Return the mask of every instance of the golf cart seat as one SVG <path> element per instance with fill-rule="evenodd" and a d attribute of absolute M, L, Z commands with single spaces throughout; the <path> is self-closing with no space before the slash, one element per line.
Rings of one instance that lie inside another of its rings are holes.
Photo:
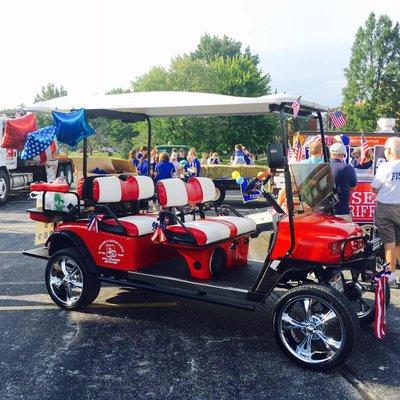
<path fill-rule="evenodd" d="M 249 236 L 256 228 L 255 222 L 245 217 L 220 216 L 207 218 L 200 212 L 200 219 L 185 223 L 180 222 L 173 217 L 173 207 L 180 207 L 188 205 L 199 206 L 206 202 L 213 201 L 216 193 L 214 184 L 211 179 L 202 177 L 192 177 L 186 183 L 176 178 L 164 180 L 157 183 L 157 190 L 159 202 L 163 209 L 172 211 L 160 211 L 160 221 L 164 219 L 170 221 L 164 228 L 165 239 L 167 244 L 176 248 L 186 260 L 192 277 L 203 279 L 207 279 L 220 276 L 226 268 L 230 268 L 239 265 L 243 265 L 247 263 Z"/>
<path fill-rule="evenodd" d="M 147 176 L 133 176 L 131 175 L 127 177 L 107 176 L 96 177 L 91 180 L 92 186 L 90 191 L 92 199 L 96 204 L 106 204 L 111 206 L 114 203 L 122 204 L 126 202 L 135 202 L 146 199 L 152 198 L 154 194 L 154 184 L 151 178 Z M 107 232 L 114 233 L 122 233 L 132 237 L 136 237 L 153 234 L 153 225 L 157 220 L 157 214 L 146 213 L 140 214 L 120 216 L 116 218 L 109 218 L 101 220 L 101 229 Z"/>

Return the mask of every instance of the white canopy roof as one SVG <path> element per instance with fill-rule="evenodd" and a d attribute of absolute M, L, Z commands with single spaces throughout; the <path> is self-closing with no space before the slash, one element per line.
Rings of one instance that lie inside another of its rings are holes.
<path fill-rule="evenodd" d="M 66 111 L 83 108 L 87 110 L 90 116 L 105 116 L 99 111 L 106 110 L 111 113 L 129 113 L 142 114 L 152 117 L 172 117 L 187 116 L 240 115 L 263 114 L 272 111 L 282 103 L 291 104 L 299 97 L 283 93 L 258 97 L 238 97 L 216 94 L 188 92 L 163 91 L 165 92 L 139 92 L 111 95 L 95 95 L 84 97 L 67 96 L 33 104 L 27 107 L 28 111 L 49 113 L 54 110 Z M 326 112 L 328 108 L 317 103 L 305 100 L 301 98 L 300 102 L 301 106 L 314 111 Z"/>

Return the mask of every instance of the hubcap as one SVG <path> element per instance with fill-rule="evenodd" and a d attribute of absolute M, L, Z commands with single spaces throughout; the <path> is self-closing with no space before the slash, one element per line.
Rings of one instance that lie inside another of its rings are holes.
<path fill-rule="evenodd" d="M 4 199 L 6 195 L 7 191 L 7 184 L 4 178 L 0 178 L 0 199 Z"/>
<path fill-rule="evenodd" d="M 325 362 L 334 358 L 342 350 L 344 335 L 344 329 L 342 320 L 336 313 L 331 305 L 321 300 L 310 297 L 305 298 L 296 298 L 288 302 L 282 311 L 279 329 L 279 333 L 284 346 L 298 359 L 305 362 L 315 364 Z"/>
<path fill-rule="evenodd" d="M 81 268 L 74 260 L 67 256 L 62 255 L 52 262 L 49 278 L 49 284 L 52 294 L 63 304 L 69 307 L 74 306 L 79 300 L 82 294 L 83 286 L 83 276 Z"/>

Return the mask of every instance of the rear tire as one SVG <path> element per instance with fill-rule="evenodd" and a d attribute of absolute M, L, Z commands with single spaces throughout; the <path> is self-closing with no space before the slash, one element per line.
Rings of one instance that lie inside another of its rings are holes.
<path fill-rule="evenodd" d="M 331 369 L 343 363 L 351 353 L 357 340 L 359 329 L 359 324 L 357 316 L 346 297 L 334 288 L 325 285 L 305 284 L 288 290 L 281 298 L 276 305 L 273 314 L 273 331 L 278 344 L 285 354 L 297 364 L 308 369 L 322 371 Z"/>
<path fill-rule="evenodd" d="M 48 261 L 45 273 L 45 280 L 47 289 L 52 300 L 60 307 L 67 310 L 75 310 L 82 309 L 93 302 L 97 297 L 100 291 L 101 283 L 99 277 L 91 272 L 86 263 L 76 249 L 72 248 L 66 248 L 55 252 Z"/>
<path fill-rule="evenodd" d="M 10 191 L 10 182 L 8 174 L 3 170 L 0 170 L 0 205 L 2 205 L 6 203 L 8 199 Z"/>

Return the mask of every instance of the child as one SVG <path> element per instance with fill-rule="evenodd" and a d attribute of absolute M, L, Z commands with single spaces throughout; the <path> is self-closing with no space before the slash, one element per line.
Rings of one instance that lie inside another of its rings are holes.
<path fill-rule="evenodd" d="M 140 162 L 137 169 L 139 175 L 148 175 L 148 165 L 147 154 L 142 154 L 142 156 L 140 160 Z"/>
<path fill-rule="evenodd" d="M 197 153 L 195 149 L 191 149 L 188 154 L 189 160 L 189 166 L 187 169 L 187 170 L 190 174 L 190 176 L 196 176 L 196 177 L 200 176 L 201 165 L 197 157 Z"/>
<path fill-rule="evenodd" d="M 202 166 L 207 164 L 207 161 L 209 157 L 208 153 L 204 152 L 202 155 L 201 162 L 200 160 L 200 165 L 202 165 Z"/>
<path fill-rule="evenodd" d="M 139 164 L 139 159 L 137 158 L 137 154 L 136 150 L 131 150 L 129 153 L 129 160 L 132 165 L 137 169 Z"/>
<path fill-rule="evenodd" d="M 218 153 L 214 152 L 211 157 L 210 160 L 209 164 L 216 165 L 220 164 L 220 161 Z"/>
<path fill-rule="evenodd" d="M 164 179 L 172 178 L 173 175 L 176 171 L 174 164 L 170 162 L 169 155 L 166 153 L 161 153 L 160 156 L 160 161 L 155 167 L 155 178 L 156 182 L 161 180 Z"/>
<path fill-rule="evenodd" d="M 236 144 L 235 147 L 232 164 L 235 165 L 243 165 L 245 164 L 245 160 L 244 153 L 242 149 L 242 145 L 240 144 Z"/>

